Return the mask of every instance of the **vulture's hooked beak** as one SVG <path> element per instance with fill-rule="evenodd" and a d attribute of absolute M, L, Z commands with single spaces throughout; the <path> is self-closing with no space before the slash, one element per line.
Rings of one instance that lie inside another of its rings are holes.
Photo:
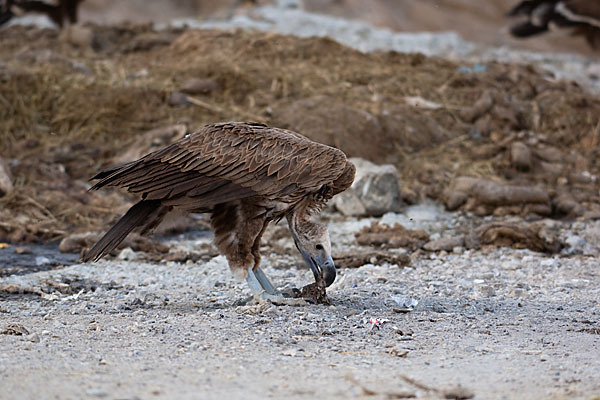
<path fill-rule="evenodd" d="M 334 281 L 336 277 L 336 272 L 335 265 L 331 256 L 323 257 L 325 256 L 317 255 L 315 256 L 299 248 L 300 251 L 305 261 L 312 271 L 317 282 L 321 276 L 327 287 L 331 285 Z"/>

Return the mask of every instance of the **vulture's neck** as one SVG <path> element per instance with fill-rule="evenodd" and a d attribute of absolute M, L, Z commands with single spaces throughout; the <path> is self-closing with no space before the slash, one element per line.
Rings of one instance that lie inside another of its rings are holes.
<path fill-rule="evenodd" d="M 293 237 L 296 242 L 298 241 L 298 236 L 303 233 L 306 234 L 307 228 L 315 223 L 310 220 L 310 214 L 304 208 L 300 208 L 295 210 L 291 213 L 287 215 L 287 219 L 290 230 Z"/>

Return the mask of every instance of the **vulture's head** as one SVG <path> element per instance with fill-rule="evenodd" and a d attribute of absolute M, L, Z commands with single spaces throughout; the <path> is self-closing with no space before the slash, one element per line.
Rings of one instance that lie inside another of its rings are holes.
<path fill-rule="evenodd" d="M 302 255 L 303 258 L 312 271 L 317 281 L 322 278 L 326 286 L 330 286 L 334 281 L 336 277 L 336 269 L 331 254 L 331 245 L 328 232 L 325 225 L 313 222 L 308 218 L 299 218 L 295 215 L 291 215 L 288 219 L 290 230 L 296 246 Z"/>

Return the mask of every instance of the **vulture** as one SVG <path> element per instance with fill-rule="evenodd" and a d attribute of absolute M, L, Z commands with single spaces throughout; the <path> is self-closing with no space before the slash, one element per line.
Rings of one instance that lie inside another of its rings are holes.
<path fill-rule="evenodd" d="M 82 258 L 84 262 L 97 260 L 109 253 L 134 229 L 139 229 L 142 234 L 152 231 L 171 210 L 182 210 L 192 213 L 210 213 L 210 222 L 216 246 L 225 257 L 234 276 L 246 280 L 254 296 L 259 299 L 275 302 L 284 302 L 283 295 L 276 290 L 260 267 L 260 239 L 270 222 L 286 218 L 293 239 L 304 260 L 313 272 L 316 282 L 324 287 L 332 284 L 336 276 L 329 235 L 325 225 L 313 221 L 311 217 L 322 209 L 330 198 L 350 187 L 354 179 L 355 167 L 340 150 L 311 140 L 295 132 L 252 122 L 228 122 L 207 125 L 168 146 L 128 163 L 99 172 L 91 180 L 98 180 L 90 190 L 94 190 L 107 186 L 119 186 L 142 197 Z"/>
<path fill-rule="evenodd" d="M 77 12 L 79 4 L 82 0 L 58 0 L 53 3 L 48 3 L 47 1 L 35 0 L 0 0 L 0 25 L 4 24 L 14 17 L 29 12 L 36 12 L 46 14 L 58 27 L 63 27 L 65 20 L 72 24 L 77 23 Z"/>
<path fill-rule="evenodd" d="M 585 37 L 589 45 L 593 48 L 597 48 L 600 44 L 600 0 L 525 0 L 516 5 L 513 9 L 509 11 L 508 16 L 512 17 L 525 16 L 526 20 L 511 26 L 510 32 L 514 37 L 525 38 L 546 32 L 553 26 L 572 29 L 574 35 L 579 35 Z"/>

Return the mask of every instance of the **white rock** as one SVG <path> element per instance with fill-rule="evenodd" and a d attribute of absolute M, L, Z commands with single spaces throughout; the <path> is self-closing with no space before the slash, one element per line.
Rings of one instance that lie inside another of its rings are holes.
<path fill-rule="evenodd" d="M 31 342 L 36 343 L 40 342 L 40 338 L 38 334 L 36 333 L 32 333 L 27 336 L 26 339 Z"/>
<path fill-rule="evenodd" d="M 399 211 L 401 207 L 400 192 L 400 187 L 397 169 L 392 165 L 377 165 L 360 158 L 351 158 L 350 160 L 356 167 L 356 174 L 354 182 L 350 189 L 338 195 L 334 199 L 334 204 L 337 209 L 345 215 L 360 216 L 379 216 L 390 211 Z"/>
<path fill-rule="evenodd" d="M 44 256 L 37 256 L 35 260 L 37 266 L 47 265 L 51 263 L 51 260 Z"/>
<path fill-rule="evenodd" d="M 580 250 L 586 245 L 586 241 L 580 236 L 569 233 L 568 232 L 565 242 L 567 244 L 572 248 L 576 250 Z"/>
<path fill-rule="evenodd" d="M 137 256 L 136 252 L 129 247 L 125 248 L 119 253 L 118 258 L 121 260 L 131 261 L 136 260 Z"/>

